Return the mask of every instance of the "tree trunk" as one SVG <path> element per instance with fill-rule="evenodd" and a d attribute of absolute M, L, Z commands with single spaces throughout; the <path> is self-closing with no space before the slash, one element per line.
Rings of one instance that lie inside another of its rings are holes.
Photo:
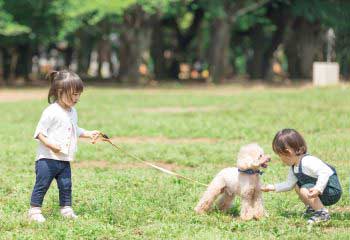
<path fill-rule="evenodd" d="M 9 84 L 13 84 L 16 79 L 16 70 L 18 62 L 18 59 L 19 55 L 17 49 L 15 47 L 11 47 L 10 50 L 10 57 L 9 74 Z"/>
<path fill-rule="evenodd" d="M 253 55 L 249 58 L 247 68 L 249 74 L 252 79 L 259 79 L 270 80 L 271 74 L 269 74 L 271 70 L 272 66 L 271 65 L 274 53 L 278 47 L 283 41 L 285 34 L 287 28 L 290 23 L 291 16 L 289 7 L 282 3 L 277 5 L 272 3 L 267 5 L 267 13 L 266 15 L 270 20 L 276 27 L 276 31 L 275 31 L 270 35 L 266 35 L 263 30 L 261 25 L 258 25 L 250 31 L 250 35 L 253 42 Z"/>
<path fill-rule="evenodd" d="M 8 48 L 4 48 L 2 49 L 3 57 L 2 67 L 3 71 L 3 79 L 6 86 L 9 82 L 10 71 L 11 55 Z"/>
<path fill-rule="evenodd" d="M 17 47 L 18 51 L 18 62 L 16 66 L 16 75 L 24 78 L 27 83 L 29 82 L 29 75 L 31 71 L 32 63 L 32 52 L 31 48 L 29 44 L 22 44 L 24 45 L 20 45 Z"/>
<path fill-rule="evenodd" d="M 4 56 L 3 49 L 0 48 L 0 86 L 4 85 L 5 84 L 4 77 Z"/>
<path fill-rule="evenodd" d="M 290 34 L 285 44 L 285 52 L 287 57 L 288 63 L 288 70 L 290 78 L 302 79 L 307 78 L 311 78 L 312 72 L 312 67 L 314 60 L 323 60 L 323 51 L 325 31 L 319 23 L 312 23 L 301 17 L 295 20 L 292 27 Z"/>
<path fill-rule="evenodd" d="M 66 49 L 65 48 L 63 55 L 64 53 L 64 59 L 65 65 L 68 69 L 70 65 L 71 65 L 73 57 L 74 49 L 72 46 L 68 45 Z"/>
<path fill-rule="evenodd" d="M 167 69 L 166 63 L 166 59 L 164 55 L 165 48 L 164 45 L 164 33 L 163 29 L 165 26 L 161 24 L 161 20 L 157 20 L 154 25 L 153 28 L 154 28 L 152 32 L 151 50 L 151 54 L 154 64 L 154 74 L 156 79 L 158 80 L 162 80 L 170 77 L 169 76 Z"/>
<path fill-rule="evenodd" d="M 153 16 L 148 13 L 144 11 L 140 5 L 136 5 L 124 14 L 123 28 L 124 28 L 120 36 L 119 58 L 120 62 L 120 69 L 119 73 L 118 78 L 121 82 L 135 84 L 139 83 L 140 77 L 139 68 L 146 54 L 149 53 L 151 40 L 152 30 L 151 24 L 153 20 Z"/>
<path fill-rule="evenodd" d="M 247 63 L 247 71 L 251 79 L 262 79 L 264 76 L 264 71 L 263 66 L 264 68 L 263 62 L 267 59 L 264 59 L 265 55 L 266 44 L 270 42 L 266 40 L 268 40 L 267 38 L 262 30 L 262 26 L 261 25 L 257 25 L 251 30 L 249 35 L 253 42 L 252 44 L 253 52 Z"/>
<path fill-rule="evenodd" d="M 86 76 L 88 73 L 89 66 L 90 64 L 91 54 L 93 47 L 94 41 L 93 37 L 88 34 L 84 29 L 80 29 L 77 33 L 78 42 L 78 46 L 76 47 L 77 51 L 77 61 L 78 67 L 77 71 L 79 75 Z"/>
<path fill-rule="evenodd" d="M 209 52 L 209 63 L 210 81 L 217 83 L 222 83 L 227 75 L 228 71 L 228 61 L 229 46 L 231 35 L 231 25 L 227 19 L 217 18 L 212 21 L 211 32 L 210 37 L 211 35 L 211 42 Z"/>
<path fill-rule="evenodd" d="M 222 12 L 219 16 L 215 17 L 212 21 L 211 32 L 211 39 L 209 53 L 209 65 L 210 80 L 213 82 L 223 82 L 230 72 L 233 67 L 229 65 L 229 60 L 231 33 L 231 28 L 236 21 L 238 17 L 247 14 L 247 13 L 255 10 L 268 2 L 268 0 L 262 0 L 249 4 L 248 5 L 246 0 L 223 0 L 222 3 Z"/>

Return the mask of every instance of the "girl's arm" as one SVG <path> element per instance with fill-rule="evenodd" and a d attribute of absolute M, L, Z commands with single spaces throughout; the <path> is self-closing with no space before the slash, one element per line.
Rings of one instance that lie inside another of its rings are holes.
<path fill-rule="evenodd" d="M 286 181 L 284 182 L 279 183 L 272 185 L 274 184 L 269 184 L 261 187 L 261 190 L 265 192 L 273 191 L 280 192 L 288 191 L 292 189 L 295 185 L 297 181 L 297 179 L 294 174 L 292 170 L 290 170 Z"/>
<path fill-rule="evenodd" d="M 323 192 L 327 185 L 330 176 L 333 175 L 333 170 L 321 160 L 315 157 L 314 157 L 309 161 L 305 161 L 303 166 L 305 173 L 313 177 L 317 178 L 317 180 L 316 184 L 312 189 L 311 187 L 310 192 L 309 196 L 311 197 L 315 197 L 323 193 Z"/>
<path fill-rule="evenodd" d="M 274 184 L 275 191 L 278 192 L 282 192 L 289 191 L 294 188 L 294 187 L 298 180 L 294 174 L 292 169 L 290 169 L 288 176 L 286 181 L 280 183 Z"/>
<path fill-rule="evenodd" d="M 61 150 L 62 149 L 58 146 L 54 144 L 50 143 L 47 137 L 41 133 L 40 132 L 37 136 L 38 141 L 39 140 L 47 147 L 52 151 L 55 153 L 59 153 Z"/>
<path fill-rule="evenodd" d="M 95 143 L 98 138 L 100 134 L 100 131 L 95 130 L 91 131 L 84 130 L 86 131 L 82 131 L 82 132 L 79 136 L 79 137 L 84 138 L 89 138 L 93 141 L 90 142 Z"/>

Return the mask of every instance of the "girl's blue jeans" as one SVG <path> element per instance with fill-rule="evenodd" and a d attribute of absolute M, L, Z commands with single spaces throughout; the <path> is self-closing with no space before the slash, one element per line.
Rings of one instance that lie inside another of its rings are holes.
<path fill-rule="evenodd" d="M 36 179 L 35 185 L 31 197 L 31 206 L 37 207 L 41 207 L 43 202 L 44 197 L 52 182 L 54 178 L 56 179 L 59 191 L 59 198 L 60 206 L 72 206 L 72 190 L 71 171 L 70 162 L 50 159 L 41 159 L 36 161 L 35 165 Z"/>

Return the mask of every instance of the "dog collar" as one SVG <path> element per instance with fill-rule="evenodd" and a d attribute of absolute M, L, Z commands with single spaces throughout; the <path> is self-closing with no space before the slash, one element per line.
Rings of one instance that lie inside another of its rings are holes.
<path fill-rule="evenodd" d="M 239 172 L 245 173 L 250 175 L 257 174 L 261 175 L 264 173 L 262 171 L 258 170 L 249 169 L 245 170 L 238 169 Z"/>

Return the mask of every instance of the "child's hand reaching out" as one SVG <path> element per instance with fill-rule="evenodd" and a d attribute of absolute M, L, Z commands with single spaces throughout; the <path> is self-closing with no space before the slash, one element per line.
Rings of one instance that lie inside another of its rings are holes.
<path fill-rule="evenodd" d="M 275 191 L 275 189 L 274 185 L 270 184 L 262 186 L 261 187 L 261 191 L 265 192 L 274 191 Z"/>

